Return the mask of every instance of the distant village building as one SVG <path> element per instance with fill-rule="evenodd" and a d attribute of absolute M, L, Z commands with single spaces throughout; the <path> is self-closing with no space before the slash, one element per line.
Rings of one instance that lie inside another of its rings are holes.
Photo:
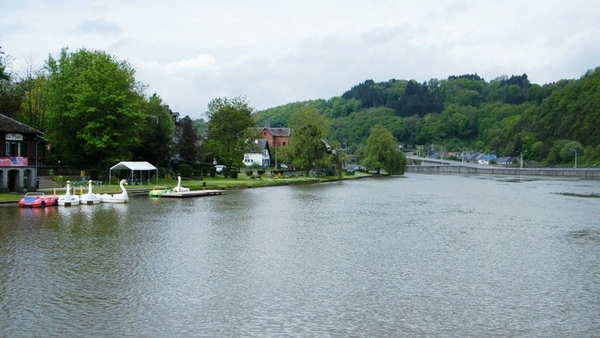
<path fill-rule="evenodd" d="M 31 127 L 2 114 L 0 114 L 0 192 L 11 191 L 19 192 L 25 189 L 32 192 L 36 190 L 38 163 L 38 149 L 44 149 L 47 141 L 42 137 L 43 133 Z"/>
<path fill-rule="evenodd" d="M 267 140 L 271 148 L 282 147 L 289 145 L 290 132 L 290 128 L 281 128 L 283 127 L 272 128 L 270 124 L 270 120 L 267 115 L 264 128 L 260 128 L 260 137 Z"/>
<path fill-rule="evenodd" d="M 245 153 L 243 163 L 247 166 L 255 165 L 266 166 L 275 165 L 273 166 L 278 166 L 278 156 L 277 158 L 278 148 L 289 146 L 290 128 L 279 127 L 275 128 L 271 127 L 269 117 L 267 116 L 264 127 L 258 129 L 258 141 L 264 140 L 264 142 L 259 142 L 253 145 L 250 145 L 250 149 Z"/>

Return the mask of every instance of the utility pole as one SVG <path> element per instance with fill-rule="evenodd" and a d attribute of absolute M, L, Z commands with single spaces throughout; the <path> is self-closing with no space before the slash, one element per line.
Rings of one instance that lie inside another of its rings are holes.
<path fill-rule="evenodd" d="M 523 160 L 523 154 L 527 152 L 528 151 L 521 151 L 520 154 L 520 168 L 522 169 L 524 165 Z"/>

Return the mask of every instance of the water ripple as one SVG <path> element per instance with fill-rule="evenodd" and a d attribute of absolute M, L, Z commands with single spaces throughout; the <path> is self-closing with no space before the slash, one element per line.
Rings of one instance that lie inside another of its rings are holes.
<path fill-rule="evenodd" d="M 503 178 L 415 175 L 401 179 L 388 178 L 326 184 L 241 190 L 212 198 L 184 199 L 151 199 L 134 197 L 129 204 L 37 209 L 0 208 L 0 231 L 0 333 L 7 336 L 122 336 L 126 337 L 219 336 L 593 336 L 600 328 L 596 318 L 600 310 L 600 255 L 597 199 L 574 198 L 569 194 L 588 194 L 599 188 L 599 183 L 567 180 L 514 180 Z"/>

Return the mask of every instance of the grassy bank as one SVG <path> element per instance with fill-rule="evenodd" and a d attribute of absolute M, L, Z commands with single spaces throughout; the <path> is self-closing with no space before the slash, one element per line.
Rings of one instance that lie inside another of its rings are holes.
<path fill-rule="evenodd" d="M 241 172 L 237 179 L 225 178 L 221 175 L 214 177 L 205 177 L 202 179 L 183 179 L 181 185 L 191 190 L 212 189 L 236 189 L 299 184 L 305 184 L 339 180 L 338 176 L 332 177 L 306 177 L 302 176 L 282 177 L 281 178 L 271 175 L 264 175 L 260 178 L 256 177 L 250 177 Z M 150 184 L 146 182 L 142 185 L 127 185 L 126 188 L 131 194 L 138 194 L 146 193 L 155 186 L 165 186 L 169 188 L 174 188 L 177 184 L 177 179 L 165 179 L 159 178 L 157 182 L 154 178 Z M 116 193 L 120 192 L 118 181 L 112 181 L 110 185 L 105 184 L 103 188 L 96 186 L 93 187 L 93 193 Z M 0 194 L 0 202 L 18 202 L 26 193 L 11 193 Z M 357 172 L 353 175 L 344 175 L 342 179 L 357 179 L 371 176 L 372 174 Z M 65 191 L 63 187 L 58 189 L 54 189 L 40 190 L 47 194 L 65 195 Z M 75 187 L 77 194 L 81 193 L 87 193 L 87 185 Z"/>

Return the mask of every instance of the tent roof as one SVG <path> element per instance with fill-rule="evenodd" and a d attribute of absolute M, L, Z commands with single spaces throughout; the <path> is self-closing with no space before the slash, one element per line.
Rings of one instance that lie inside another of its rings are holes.
<path fill-rule="evenodd" d="M 117 164 L 111 167 L 110 170 L 124 169 L 135 170 L 157 170 L 157 168 L 148 162 L 144 161 L 134 162 L 130 162 L 124 161 L 126 162 L 120 162 Z"/>

